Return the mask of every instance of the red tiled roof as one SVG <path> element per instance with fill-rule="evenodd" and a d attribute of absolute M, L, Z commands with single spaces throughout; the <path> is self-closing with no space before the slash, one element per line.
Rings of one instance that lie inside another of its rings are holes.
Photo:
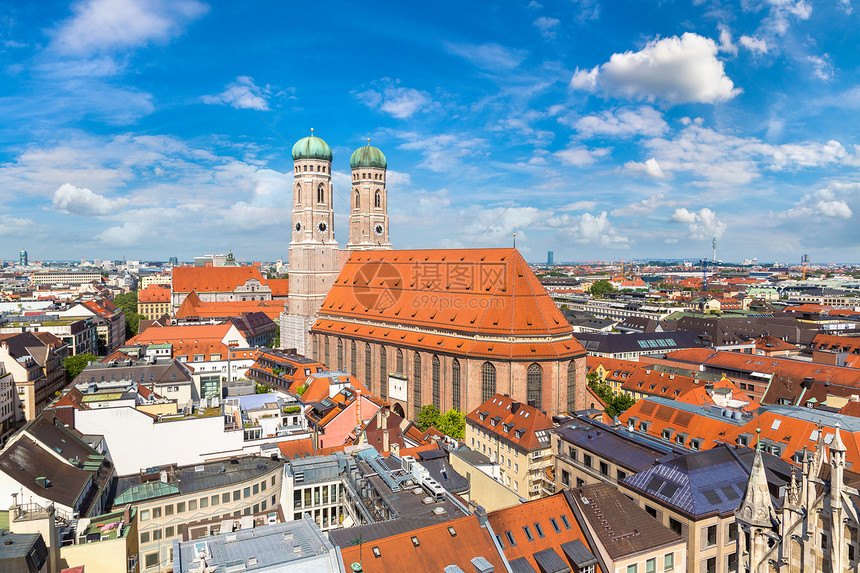
<path fill-rule="evenodd" d="M 819 333 L 815 336 L 811 345 L 814 348 L 820 350 L 828 350 L 844 352 L 848 352 L 854 354 L 860 354 L 860 337 L 831 335 Z"/>
<path fill-rule="evenodd" d="M 154 284 L 138 291 L 138 303 L 168 303 L 170 300 L 170 289 L 169 285 Z"/>
<path fill-rule="evenodd" d="M 500 394 L 496 394 L 490 399 L 468 414 L 466 419 L 483 430 L 501 437 L 529 451 L 548 447 L 548 443 L 541 443 L 535 433 L 553 428 L 552 420 L 545 414 L 534 407 L 518 402 Z M 515 437 L 517 430 L 525 430 L 520 438 Z"/>
<path fill-rule="evenodd" d="M 347 570 L 352 563 L 362 562 L 363 571 L 370 573 L 402 573 L 416 571 L 429 571 L 442 572 L 448 565 L 456 565 L 463 571 L 475 571 L 471 561 L 474 557 L 484 557 L 498 573 L 506 570 L 488 530 L 479 525 L 477 517 L 473 515 L 451 520 L 377 540 L 340 549 Z M 379 557 L 374 556 L 377 550 Z"/>
<path fill-rule="evenodd" d="M 533 555 L 546 549 L 553 549 L 560 558 L 567 563 L 566 556 L 560 545 L 579 539 L 596 556 L 598 551 L 591 546 L 575 517 L 563 491 L 562 492 L 551 496 L 488 513 L 488 518 L 493 530 L 501 539 L 505 556 L 509 562 L 524 557 L 535 571 L 542 571 Z M 540 527 L 544 536 L 539 535 L 535 528 L 536 522 Z M 533 540 L 529 540 L 524 530 L 527 526 Z M 516 545 L 511 545 L 507 535 L 512 536 Z M 555 521 L 559 531 L 552 525 L 551 518 Z M 566 520 L 569 528 L 565 525 L 562 515 Z"/>
<path fill-rule="evenodd" d="M 223 267 L 190 267 L 175 267 L 172 272 L 172 289 L 174 293 L 189 293 L 193 290 L 200 292 L 232 292 L 238 286 L 243 284 L 250 279 L 256 279 L 262 283 L 266 282 L 259 269 L 253 266 Z"/>
<path fill-rule="evenodd" d="M 285 310 L 286 300 L 231 301 L 201 302 L 195 290 L 190 292 L 186 297 L 175 314 L 177 318 L 201 317 L 206 318 L 233 317 L 240 317 L 245 314 L 257 312 L 262 312 L 274 321 L 278 322 L 280 314 Z"/>
<path fill-rule="evenodd" d="M 519 253 L 513 249 L 478 249 L 474 250 L 437 250 L 353 252 L 324 300 L 314 331 L 382 340 L 461 353 L 532 358 L 582 355 L 585 351 L 572 336 L 572 329 Z M 476 335 L 515 338 L 517 343 L 476 340 Z M 525 337 L 551 337 L 551 342 L 525 341 Z M 425 334 L 415 328 L 446 333 L 437 337 Z M 353 324 L 355 320 L 380 324 L 366 327 Z M 390 325 L 404 325 L 403 330 Z"/>

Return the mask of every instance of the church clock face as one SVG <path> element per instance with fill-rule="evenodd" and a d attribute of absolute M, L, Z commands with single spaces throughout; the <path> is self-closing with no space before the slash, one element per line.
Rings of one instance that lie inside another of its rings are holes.
<path fill-rule="evenodd" d="M 295 225 L 295 228 L 296 232 L 300 232 L 302 227 L 301 222 L 297 222 Z"/>
<path fill-rule="evenodd" d="M 384 231 L 384 228 L 382 224 L 378 223 L 377 223 L 374 228 L 375 234 L 378 235 L 382 235 Z"/>
<path fill-rule="evenodd" d="M 318 228 L 320 232 L 325 232 L 327 229 L 327 225 L 324 221 L 320 221 L 318 225 Z"/>

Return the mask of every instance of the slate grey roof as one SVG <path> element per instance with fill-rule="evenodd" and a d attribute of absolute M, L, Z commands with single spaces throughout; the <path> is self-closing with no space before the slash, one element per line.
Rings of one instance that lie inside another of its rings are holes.
<path fill-rule="evenodd" d="M 730 446 L 722 444 L 709 450 L 678 456 L 654 467 L 628 477 L 623 481 L 629 486 L 661 502 L 697 519 L 708 514 L 728 515 L 738 507 L 746 489 L 749 478 L 749 467 Z M 775 490 L 784 483 L 776 472 L 771 472 L 768 478 L 783 482 L 771 484 Z M 774 505 L 779 506 L 781 501 L 774 496 Z"/>
<path fill-rule="evenodd" d="M 667 445 L 651 444 L 633 435 L 629 435 L 606 428 L 601 428 L 578 421 L 574 424 L 552 430 L 565 442 L 577 447 L 612 460 L 631 471 L 636 472 L 642 471 L 650 467 L 667 454 L 674 450 Z M 566 456 L 567 452 L 566 448 L 559 455 Z"/>
<path fill-rule="evenodd" d="M 612 333 L 608 334 L 598 333 L 574 333 L 574 337 L 583 345 L 588 352 L 608 354 L 662 350 L 669 352 L 680 349 L 700 347 L 704 346 L 697 331 L 668 331 L 666 332 L 634 333 L 622 334 Z"/>
<path fill-rule="evenodd" d="M 572 570 L 567 565 L 555 551 L 553 548 L 548 548 L 533 554 L 534 557 L 542 573 L 568 573 Z"/>
<path fill-rule="evenodd" d="M 315 571 L 319 573 L 339 571 L 337 564 L 339 557 L 335 548 L 308 517 L 301 520 L 240 530 L 230 534 L 214 536 L 175 544 L 173 567 L 176 573 L 187 573 L 197 571 L 199 562 L 195 562 L 198 550 L 205 549 L 208 554 L 207 565 L 216 567 L 219 572 L 228 570 L 280 572 L 293 571 Z"/>

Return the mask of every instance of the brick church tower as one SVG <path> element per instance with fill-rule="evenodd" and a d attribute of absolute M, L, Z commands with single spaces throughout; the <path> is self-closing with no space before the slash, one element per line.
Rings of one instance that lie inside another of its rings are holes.
<path fill-rule="evenodd" d="M 288 311 L 281 319 L 281 348 L 295 348 L 299 354 L 310 355 L 309 330 L 316 318 L 316 313 L 339 272 L 339 247 L 334 235 L 333 191 L 331 177 L 332 151 L 326 142 L 313 134 L 300 140 L 293 146 L 294 174 L 292 222 L 292 233 L 289 248 L 289 302 Z"/>

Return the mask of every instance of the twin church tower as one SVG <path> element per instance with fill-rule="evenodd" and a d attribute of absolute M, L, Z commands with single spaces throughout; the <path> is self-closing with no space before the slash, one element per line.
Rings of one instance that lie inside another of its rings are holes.
<path fill-rule="evenodd" d="M 294 171 L 292 222 L 291 240 L 289 246 L 289 311 L 281 316 L 281 348 L 295 348 L 299 354 L 310 356 L 309 331 L 315 320 L 316 313 L 352 250 L 387 250 L 392 248 L 389 238 L 386 180 L 387 160 L 380 150 L 368 144 L 355 150 L 350 157 L 351 174 L 349 232 L 349 240 L 344 251 L 340 249 L 334 235 L 334 191 L 331 174 L 332 150 L 325 141 L 313 135 L 299 140 L 292 148 Z"/>

